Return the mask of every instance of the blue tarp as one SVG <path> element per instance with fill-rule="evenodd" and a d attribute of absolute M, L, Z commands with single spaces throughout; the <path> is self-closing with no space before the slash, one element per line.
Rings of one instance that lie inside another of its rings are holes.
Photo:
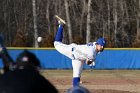
<path fill-rule="evenodd" d="M 100 54 L 97 58 L 96 68 L 103 69 L 139 69 L 140 67 L 140 50 L 105 50 L 104 52 Z"/>
<path fill-rule="evenodd" d="M 105 51 L 101 53 L 97 56 L 95 69 L 140 69 L 140 50 L 121 50 L 123 49 L 119 50 L 118 49 L 116 50 L 108 50 L 106 49 Z M 33 49 L 28 50 L 36 54 L 41 63 L 41 67 L 44 69 L 71 69 L 72 67 L 71 60 L 65 56 L 63 55 L 62 55 L 54 49 L 37 49 L 39 50 Z M 22 52 L 24 50 L 20 49 L 9 49 L 8 51 L 11 56 L 15 61 L 16 59 L 18 54 Z M 86 69 L 91 68 L 85 64 L 84 65 L 84 69 Z M 2 60 L 0 60 L 0 65 L 1 69 L 3 67 Z"/>

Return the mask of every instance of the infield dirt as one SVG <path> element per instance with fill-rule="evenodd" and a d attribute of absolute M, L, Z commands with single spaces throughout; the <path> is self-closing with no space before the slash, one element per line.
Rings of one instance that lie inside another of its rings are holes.
<path fill-rule="evenodd" d="M 92 93 L 140 93 L 140 70 L 92 70 L 94 71 L 87 70 L 83 70 L 81 79 L 82 83 L 81 85 L 87 88 Z M 59 91 L 61 93 L 66 93 L 67 90 L 72 87 L 72 70 L 41 70 L 42 75 L 46 77 Z"/>

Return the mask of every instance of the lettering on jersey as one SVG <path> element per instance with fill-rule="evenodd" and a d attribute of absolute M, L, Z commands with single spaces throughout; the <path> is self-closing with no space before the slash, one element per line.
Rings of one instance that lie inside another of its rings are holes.
<path fill-rule="evenodd" d="M 88 46 L 93 46 L 93 42 L 92 44 L 91 42 L 86 45 Z"/>

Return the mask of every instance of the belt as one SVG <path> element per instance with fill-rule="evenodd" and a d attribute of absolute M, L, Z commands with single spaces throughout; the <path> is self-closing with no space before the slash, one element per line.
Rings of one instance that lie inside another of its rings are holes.
<path fill-rule="evenodd" d="M 73 59 L 74 61 L 75 57 L 73 53 L 74 49 L 74 46 L 72 49 L 72 54 Z"/>

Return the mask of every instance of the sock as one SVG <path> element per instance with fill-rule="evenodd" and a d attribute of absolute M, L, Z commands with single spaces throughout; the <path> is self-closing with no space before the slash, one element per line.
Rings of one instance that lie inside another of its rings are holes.
<path fill-rule="evenodd" d="M 73 80 L 73 86 L 79 86 L 80 81 L 80 77 L 74 77 Z"/>
<path fill-rule="evenodd" d="M 59 25 L 59 27 L 55 37 L 55 41 L 57 41 L 62 42 L 63 34 L 63 26 L 61 25 Z"/>

